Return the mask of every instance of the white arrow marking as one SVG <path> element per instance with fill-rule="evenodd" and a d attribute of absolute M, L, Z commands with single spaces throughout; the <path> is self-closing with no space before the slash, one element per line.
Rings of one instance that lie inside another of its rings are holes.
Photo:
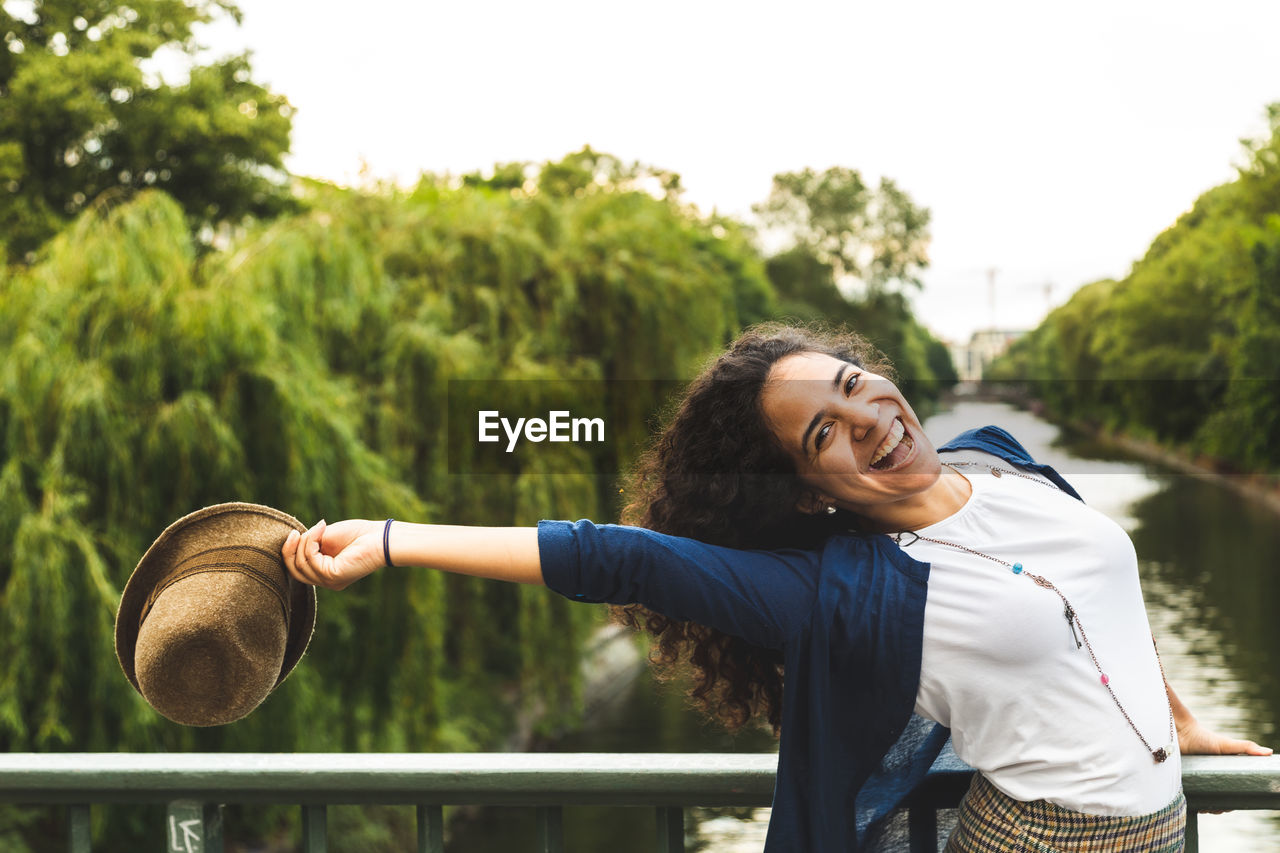
<path fill-rule="evenodd" d="M 185 848 L 185 853 L 200 853 L 201 841 L 200 834 L 193 827 L 202 823 L 198 818 L 193 820 L 183 821 L 179 825 L 183 831 L 184 836 L 183 840 Z"/>

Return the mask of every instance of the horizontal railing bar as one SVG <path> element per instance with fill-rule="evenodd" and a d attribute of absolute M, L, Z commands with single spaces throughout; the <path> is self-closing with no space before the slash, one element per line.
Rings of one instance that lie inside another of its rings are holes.
<path fill-rule="evenodd" d="M 181 799 L 236 803 L 510 805 L 767 806 L 771 800 L 777 757 L 772 754 L 363 753 L 250 754 L 0 753 L 0 803 L 83 803 L 164 802 Z M 1183 784 L 1191 809 L 1280 809 L 1280 756 L 1184 756 Z M 937 765 L 912 802 L 939 807 L 955 803 L 968 782 L 962 764 Z"/>
<path fill-rule="evenodd" d="M 1280 756 L 1225 756 L 1189 755 L 1181 757 L 1183 789 L 1192 810 L 1253 809 L 1280 810 Z M 907 804 L 936 808 L 954 807 L 968 788 L 973 770 L 952 757 L 949 761 L 941 759 L 934 764 L 930 774 L 911 795 Z"/>
<path fill-rule="evenodd" d="M 244 803 L 379 804 L 570 805 L 770 805 L 777 758 L 771 754 L 606 754 L 451 753 L 445 754 L 367 753 L 250 754 L 0 753 L 0 801 L 26 804 L 78 802 L 115 803 L 189 799 Z"/>
<path fill-rule="evenodd" d="M 1194 755 L 1182 757 L 1183 787 L 1190 807 L 1199 810 L 1234 809 L 1280 809 L 1280 756 L 1217 756 Z"/>

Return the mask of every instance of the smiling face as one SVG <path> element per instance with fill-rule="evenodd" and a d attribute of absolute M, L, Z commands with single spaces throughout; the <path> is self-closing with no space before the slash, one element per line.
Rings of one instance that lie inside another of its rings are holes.
<path fill-rule="evenodd" d="M 812 492 L 813 504 L 806 511 L 820 511 L 823 504 L 839 506 L 879 526 L 905 530 L 950 514 L 938 501 L 941 464 L 915 413 L 892 381 L 836 358 L 818 353 L 797 353 L 776 362 L 759 399 L 765 420 L 785 451 L 793 460 L 799 477 Z"/>

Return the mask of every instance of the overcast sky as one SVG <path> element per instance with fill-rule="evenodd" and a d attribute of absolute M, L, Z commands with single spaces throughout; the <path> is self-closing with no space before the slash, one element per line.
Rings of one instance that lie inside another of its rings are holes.
<path fill-rule="evenodd" d="M 422 171 L 462 173 L 503 161 L 556 159 L 584 145 L 679 172 L 690 202 L 746 219 L 777 172 L 842 165 L 857 169 L 872 182 L 888 175 L 932 213 L 931 268 L 915 305 L 935 333 L 956 340 L 983 326 L 1030 327 L 1080 285 L 1102 277 L 1122 277 L 1150 243 L 1206 189 L 1233 178 L 1242 138 L 1264 133 L 1263 106 L 1280 98 L 1280 2 L 1264 0 L 1097 2 L 865 2 L 653 0 L 641 3 L 467 0 L 439 2 L 240 0 L 244 25 L 211 27 L 202 36 L 215 54 L 252 50 L 255 75 L 297 106 L 290 170 L 343 182 L 356 182 L 363 161 L 375 177 L 411 181 Z M 995 312 L 989 298 L 989 269 L 995 269 Z"/>

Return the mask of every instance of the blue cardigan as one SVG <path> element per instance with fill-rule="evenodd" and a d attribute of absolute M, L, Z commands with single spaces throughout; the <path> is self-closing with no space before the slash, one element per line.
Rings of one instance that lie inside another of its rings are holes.
<path fill-rule="evenodd" d="M 879 823 L 922 779 L 948 739 L 949 730 L 913 715 L 918 683 L 929 566 L 910 557 L 886 535 L 830 537 L 819 550 L 742 551 L 639 528 L 582 522 L 544 521 L 539 526 L 540 554 L 546 586 L 576 601 L 639 604 L 672 618 L 696 622 L 783 653 L 785 668 L 782 730 L 772 812 L 765 853 L 863 850 Z M 978 449 L 1048 477 L 1074 498 L 1080 496 L 1050 467 L 1036 464 L 1018 442 L 1002 429 L 990 426 L 964 433 L 938 450 Z"/>

